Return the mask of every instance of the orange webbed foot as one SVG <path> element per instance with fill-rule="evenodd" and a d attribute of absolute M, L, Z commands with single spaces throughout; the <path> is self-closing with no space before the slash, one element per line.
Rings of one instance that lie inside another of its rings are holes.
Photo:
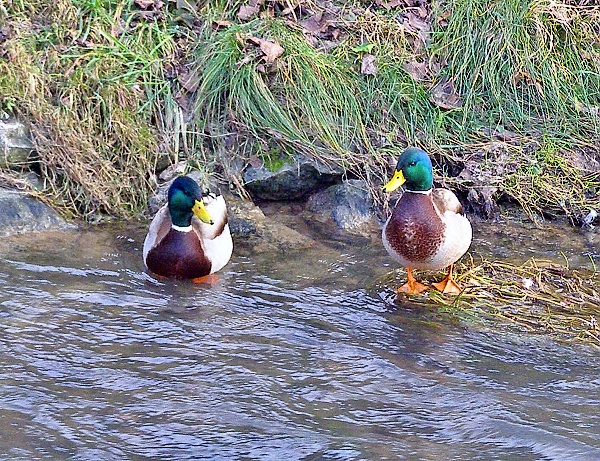
<path fill-rule="evenodd" d="M 427 290 L 429 288 L 425 285 L 415 281 L 412 283 L 408 282 L 403 285 L 397 289 L 397 293 L 400 293 L 412 295 L 419 294 Z"/>
<path fill-rule="evenodd" d="M 463 290 L 452 278 L 452 267 L 451 265 L 448 274 L 441 282 L 431 284 L 438 290 L 445 294 L 460 294 Z"/>
<path fill-rule="evenodd" d="M 198 284 L 205 284 L 211 286 L 218 284 L 219 280 L 219 276 L 216 274 L 208 274 L 208 275 L 196 278 L 191 279 L 193 283 Z"/>
<path fill-rule="evenodd" d="M 427 290 L 428 288 L 427 286 L 417 281 L 414 277 L 412 273 L 412 269 L 407 268 L 407 275 L 408 281 L 403 285 L 397 289 L 397 293 L 400 293 L 412 295 L 421 293 Z"/>
<path fill-rule="evenodd" d="M 459 294 L 462 292 L 462 288 L 453 280 L 446 277 L 443 281 L 437 283 L 433 283 L 432 286 L 433 286 L 440 291 L 445 294 Z"/>

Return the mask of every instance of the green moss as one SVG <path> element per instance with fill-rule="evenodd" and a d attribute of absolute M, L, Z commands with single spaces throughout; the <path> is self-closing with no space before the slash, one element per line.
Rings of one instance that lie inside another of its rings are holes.
<path fill-rule="evenodd" d="M 279 146 L 274 148 L 270 148 L 264 149 L 257 153 L 257 155 L 263 163 L 264 167 L 273 172 L 279 171 L 284 165 L 294 163 L 292 154 Z"/>

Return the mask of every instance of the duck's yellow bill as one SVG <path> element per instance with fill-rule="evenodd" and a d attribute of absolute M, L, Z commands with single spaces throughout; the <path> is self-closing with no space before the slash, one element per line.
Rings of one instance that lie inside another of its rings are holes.
<path fill-rule="evenodd" d="M 203 222 L 209 224 L 215 224 L 202 201 L 196 200 L 192 210 L 195 216 L 199 218 Z"/>
<path fill-rule="evenodd" d="M 401 170 L 396 170 L 393 176 L 387 184 L 383 188 L 383 192 L 389 193 L 395 190 L 406 182 L 406 180 Z"/>

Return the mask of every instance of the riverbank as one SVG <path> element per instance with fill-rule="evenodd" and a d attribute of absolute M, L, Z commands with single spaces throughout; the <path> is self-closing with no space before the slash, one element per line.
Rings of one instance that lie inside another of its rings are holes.
<path fill-rule="evenodd" d="M 0 117 L 20 120 L 30 129 L 34 150 L 15 166 L 0 162 L 0 182 L 38 190 L 22 176 L 33 171 L 40 176 L 44 200 L 65 215 L 96 221 L 109 217 L 128 218 L 147 215 L 149 201 L 165 168 L 185 160 L 189 170 L 201 169 L 234 186 L 244 195 L 246 169 L 260 165 L 273 171 L 301 156 L 341 169 L 345 178 L 366 180 L 376 203 L 385 200 L 379 193 L 400 151 L 409 143 L 423 147 L 434 157 L 436 181 L 455 190 L 473 211 L 491 218 L 505 202 L 517 203 L 532 217 L 565 217 L 578 226 L 592 209 L 600 209 L 600 178 L 598 113 L 600 88 L 599 8 L 592 5 L 533 1 L 487 2 L 408 1 L 364 3 L 360 2 L 213 2 L 207 3 L 150 1 L 86 2 L 68 0 L 57 2 L 12 3 L 0 10 Z"/>

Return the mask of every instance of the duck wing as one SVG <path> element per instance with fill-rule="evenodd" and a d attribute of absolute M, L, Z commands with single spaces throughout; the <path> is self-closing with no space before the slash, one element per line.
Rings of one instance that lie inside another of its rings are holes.
<path fill-rule="evenodd" d="M 455 194 L 451 191 L 447 189 L 442 188 L 432 189 L 432 201 L 436 209 L 441 216 L 448 212 L 456 214 L 464 215 L 464 210 L 462 205 L 459 201 Z"/>
<path fill-rule="evenodd" d="M 150 250 L 157 246 L 164 238 L 168 233 L 171 228 L 172 223 L 167 204 L 157 212 L 151 223 L 144 242 L 143 251 L 143 258 L 146 262 L 146 258 Z"/>

